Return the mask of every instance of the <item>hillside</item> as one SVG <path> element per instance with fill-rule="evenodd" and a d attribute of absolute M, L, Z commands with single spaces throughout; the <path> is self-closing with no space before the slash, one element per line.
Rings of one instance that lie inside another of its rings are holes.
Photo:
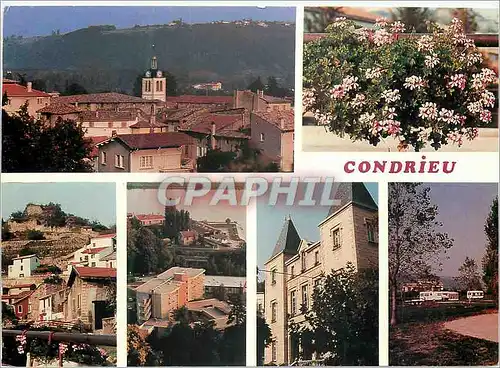
<path fill-rule="evenodd" d="M 271 75 L 277 77 L 281 85 L 293 87 L 294 71 L 295 27 L 276 23 L 268 23 L 266 28 L 255 24 L 244 26 L 233 23 L 225 24 L 208 24 L 183 25 L 138 26 L 127 29 L 117 29 L 113 26 L 94 26 L 61 35 L 28 38 L 12 37 L 4 39 L 4 71 L 22 71 L 30 79 L 45 79 L 48 89 L 63 89 L 65 81 L 81 83 L 89 92 L 116 90 L 131 93 L 137 75 L 147 69 L 153 52 L 152 45 L 158 58 L 158 67 L 175 75 L 180 85 L 186 85 L 197 82 L 221 81 L 225 89 L 244 88 L 259 75 L 265 78 Z"/>

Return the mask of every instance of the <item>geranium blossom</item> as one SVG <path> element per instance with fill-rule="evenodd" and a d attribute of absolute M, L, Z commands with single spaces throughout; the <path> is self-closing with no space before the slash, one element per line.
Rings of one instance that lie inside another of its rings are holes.
<path fill-rule="evenodd" d="M 482 54 L 479 52 L 475 52 L 468 54 L 466 60 L 468 66 L 471 66 L 475 64 L 481 63 L 483 60 Z"/>
<path fill-rule="evenodd" d="M 376 21 L 375 26 L 379 27 L 383 27 L 387 26 L 387 25 L 389 21 L 387 18 L 383 17 L 380 17 L 376 19 Z"/>
<path fill-rule="evenodd" d="M 357 89 L 359 86 L 358 82 L 357 84 L 358 78 L 359 77 L 349 76 L 345 78 L 344 78 L 342 82 L 342 84 L 347 92 Z"/>
<path fill-rule="evenodd" d="M 365 73 L 365 77 L 368 79 L 377 79 L 381 77 L 382 75 L 382 69 L 378 67 L 376 68 L 367 69 Z"/>
<path fill-rule="evenodd" d="M 364 125 L 371 122 L 375 119 L 375 114 L 371 113 L 363 113 L 359 118 L 359 122 Z"/>
<path fill-rule="evenodd" d="M 424 105 L 419 108 L 419 117 L 423 119 L 433 120 L 437 119 L 438 115 L 437 105 L 434 103 L 430 102 L 426 102 Z"/>
<path fill-rule="evenodd" d="M 395 111 L 395 108 L 393 107 L 384 106 L 383 112 L 385 117 L 390 120 L 394 119 L 397 115 Z"/>
<path fill-rule="evenodd" d="M 314 105 L 316 101 L 316 97 L 315 90 L 314 88 L 310 89 L 303 89 L 303 104 L 304 110 L 308 110 Z"/>
<path fill-rule="evenodd" d="M 351 103 L 352 106 L 355 107 L 360 107 L 364 105 L 365 103 L 366 98 L 364 94 L 363 94 L 357 93 L 359 94 L 356 94 L 354 99 Z"/>
<path fill-rule="evenodd" d="M 335 85 L 330 91 L 331 98 L 336 99 L 340 99 L 344 97 L 346 92 L 345 87 L 342 85 Z"/>
<path fill-rule="evenodd" d="M 434 46 L 433 41 L 434 41 L 432 36 L 428 35 L 422 35 L 417 42 L 417 45 L 418 51 L 432 51 Z"/>
<path fill-rule="evenodd" d="M 419 89 L 425 86 L 426 84 L 426 82 L 420 77 L 413 75 L 414 76 L 407 77 L 405 80 L 404 87 L 411 90 L 418 89 Z"/>
<path fill-rule="evenodd" d="M 384 90 L 382 93 L 381 98 L 385 99 L 388 103 L 395 102 L 399 100 L 400 100 L 400 96 L 398 88 L 394 90 Z"/>
<path fill-rule="evenodd" d="M 482 110 L 479 117 L 481 121 L 488 123 L 491 122 L 492 116 L 491 111 L 487 110 Z"/>
<path fill-rule="evenodd" d="M 329 113 L 323 114 L 318 110 L 316 110 L 314 114 L 314 118 L 315 118 L 319 125 L 328 125 L 333 119 L 333 115 Z"/>
<path fill-rule="evenodd" d="M 455 74 L 450 77 L 450 80 L 447 85 L 449 87 L 447 88 L 452 88 L 456 87 L 462 90 L 464 90 L 466 86 L 466 78 L 464 74 Z"/>
<path fill-rule="evenodd" d="M 485 90 L 484 90 L 481 95 L 481 102 L 484 107 L 488 107 L 493 108 L 496 100 L 494 95 L 492 92 Z"/>
<path fill-rule="evenodd" d="M 439 112 L 439 116 L 438 121 L 441 121 L 445 123 L 450 123 L 454 121 L 454 112 L 451 110 L 447 110 L 449 109 L 442 108 Z"/>
<path fill-rule="evenodd" d="M 391 26 L 391 32 L 396 33 L 401 33 L 405 31 L 406 30 L 405 26 L 402 22 L 398 21 L 395 21 Z"/>
<path fill-rule="evenodd" d="M 358 30 L 357 35 L 356 33 L 357 39 L 358 41 L 362 42 L 368 40 L 371 32 L 367 29 L 365 28 L 361 28 L 363 29 Z"/>
<path fill-rule="evenodd" d="M 389 44 L 393 42 L 393 38 L 392 34 L 383 29 L 379 29 L 374 32 L 373 38 L 373 42 L 378 46 L 381 46 L 385 44 Z"/>
<path fill-rule="evenodd" d="M 375 136 L 377 136 L 381 131 L 385 130 L 385 121 L 374 121 L 372 125 L 371 134 Z"/>
<path fill-rule="evenodd" d="M 400 123 L 399 121 L 395 121 L 395 120 L 390 119 L 385 121 L 387 128 L 387 132 L 391 135 L 397 135 L 401 132 Z"/>
<path fill-rule="evenodd" d="M 447 138 L 454 143 L 455 143 L 459 146 L 461 146 L 463 144 L 463 140 L 462 138 L 463 136 L 464 135 L 459 132 L 450 132 L 449 134 L 448 132 Z"/>
<path fill-rule="evenodd" d="M 432 69 L 433 68 L 439 64 L 439 59 L 437 55 L 438 54 L 433 53 L 430 55 L 426 55 L 425 60 L 424 62 L 427 67 Z"/>
<path fill-rule="evenodd" d="M 469 103 L 467 106 L 467 108 L 471 113 L 475 114 L 479 114 L 483 109 L 482 103 L 480 101 L 476 101 L 476 102 Z"/>

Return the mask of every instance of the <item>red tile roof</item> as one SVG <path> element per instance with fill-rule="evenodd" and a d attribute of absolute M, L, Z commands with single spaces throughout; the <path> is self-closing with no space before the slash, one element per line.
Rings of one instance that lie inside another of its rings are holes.
<path fill-rule="evenodd" d="M 3 84 L 19 84 L 19 82 L 18 81 L 6 78 L 3 78 L 2 81 Z"/>
<path fill-rule="evenodd" d="M 190 145 L 194 143 L 194 139 L 185 133 L 175 132 L 168 132 L 164 133 L 156 133 L 134 134 L 125 134 L 112 137 L 104 142 L 103 142 L 98 145 L 102 145 L 114 140 L 118 140 L 122 142 L 131 149 L 153 149 L 173 147 L 180 147 L 186 145 Z"/>
<path fill-rule="evenodd" d="M 152 128 L 161 127 L 166 127 L 166 124 L 159 122 L 154 122 L 152 125 L 151 122 L 149 119 L 140 119 L 138 122 L 132 125 L 130 125 L 130 128 L 149 128 L 154 127 Z"/>
<path fill-rule="evenodd" d="M 22 288 L 29 288 L 27 287 L 31 288 L 32 286 L 36 286 L 36 284 L 32 283 L 27 283 L 25 284 L 21 284 L 13 285 L 9 288 L 11 289 Z"/>
<path fill-rule="evenodd" d="M 110 93 L 102 93 L 88 94 L 65 96 L 61 96 L 54 99 L 54 103 L 68 103 L 72 104 L 77 103 L 152 103 L 157 100 L 148 100 L 138 97 L 112 92 Z"/>
<path fill-rule="evenodd" d="M 2 84 L 2 94 L 6 92 L 8 97 L 50 97 L 50 95 L 44 92 L 38 90 L 32 89 L 31 92 L 28 92 L 28 88 L 24 86 L 17 84 L 12 83 Z"/>
<path fill-rule="evenodd" d="M 283 110 L 281 111 L 273 111 L 259 112 L 253 113 L 262 119 L 278 127 L 282 131 L 294 131 L 294 110 Z"/>
<path fill-rule="evenodd" d="M 39 113 L 46 114 L 64 115 L 67 114 L 78 113 L 82 111 L 81 109 L 70 104 L 57 103 L 51 103 L 51 104 L 42 108 L 36 111 Z"/>
<path fill-rule="evenodd" d="M 92 146 L 92 151 L 90 157 L 97 157 L 99 153 L 98 154 L 98 149 L 97 144 L 102 142 L 108 139 L 110 137 L 106 136 L 93 136 L 88 138 L 89 141 Z"/>
<path fill-rule="evenodd" d="M 239 131 L 235 126 L 236 123 L 241 122 L 238 126 L 242 126 L 243 115 L 241 113 L 235 114 L 222 114 L 207 113 L 198 115 L 191 118 L 179 127 L 179 131 L 191 132 L 203 134 L 207 135 L 212 133 L 212 123 L 215 123 L 215 135 L 219 137 L 243 138 L 242 139 L 248 138 L 247 135 Z"/>
<path fill-rule="evenodd" d="M 98 247 L 96 248 L 89 248 L 83 251 L 82 253 L 85 254 L 96 254 L 110 247 Z"/>
<path fill-rule="evenodd" d="M 175 96 L 167 97 L 167 102 L 172 103 L 197 104 L 233 104 L 233 96 L 213 96 L 191 95 L 182 95 L 180 96 Z"/>
<path fill-rule="evenodd" d="M 147 220 L 164 220 L 165 218 L 165 216 L 164 215 L 150 214 L 141 214 L 135 216 L 138 220 L 142 221 Z"/>
<path fill-rule="evenodd" d="M 75 266 L 74 269 L 77 274 L 80 278 L 116 278 L 116 269 L 114 268 L 92 267 L 81 267 Z"/>
<path fill-rule="evenodd" d="M 16 303 L 23 299 L 24 299 L 29 296 L 35 291 L 33 290 L 29 290 L 31 291 L 24 291 L 18 294 L 14 295 L 2 295 L 2 299 L 11 299 L 15 300 L 12 302 Z"/>
<path fill-rule="evenodd" d="M 81 120 L 86 122 L 89 121 L 132 121 L 136 119 L 137 113 L 136 111 L 130 110 L 123 111 L 101 110 L 93 111 L 83 110 L 80 114 Z"/>

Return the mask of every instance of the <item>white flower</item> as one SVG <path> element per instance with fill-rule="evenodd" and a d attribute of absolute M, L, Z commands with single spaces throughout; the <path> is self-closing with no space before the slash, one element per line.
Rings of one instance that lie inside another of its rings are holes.
<path fill-rule="evenodd" d="M 420 77 L 413 75 L 414 76 L 407 77 L 405 80 L 404 87 L 411 90 L 418 89 L 425 86 L 426 84 L 424 80 Z"/>
<path fill-rule="evenodd" d="M 450 80 L 447 85 L 449 89 L 450 88 L 456 87 L 459 88 L 460 90 L 464 90 L 466 86 L 466 76 L 463 74 L 455 74 L 450 77 Z"/>
<path fill-rule="evenodd" d="M 320 126 L 321 125 L 329 125 L 333 118 L 332 114 L 329 113 L 323 114 L 318 110 L 316 110 L 315 114 L 314 112 L 314 117 Z"/>
<path fill-rule="evenodd" d="M 373 41 L 377 46 L 381 46 L 385 44 L 389 44 L 393 42 L 393 38 L 392 35 L 385 30 L 383 29 L 379 29 L 374 32 Z"/>
<path fill-rule="evenodd" d="M 314 105 L 316 101 L 316 97 L 315 90 L 314 88 L 310 89 L 304 89 L 303 92 L 303 102 L 304 110 L 308 110 Z"/>
<path fill-rule="evenodd" d="M 391 32 L 396 33 L 401 33 L 405 31 L 406 30 L 405 26 L 402 22 L 398 21 L 395 21 L 391 26 Z"/>
<path fill-rule="evenodd" d="M 445 123 L 452 123 L 454 120 L 454 113 L 452 110 L 448 110 L 444 108 L 441 108 L 440 112 L 439 110 L 439 116 L 438 121 L 441 121 Z"/>
<path fill-rule="evenodd" d="M 438 118 L 437 105 L 434 103 L 430 102 L 426 102 L 424 105 L 419 108 L 419 117 L 423 119 L 434 120 Z"/>
<path fill-rule="evenodd" d="M 439 60 L 440 60 L 437 55 L 438 54 L 433 53 L 430 55 L 426 55 L 424 64 L 429 68 L 433 68 L 439 64 Z"/>
<path fill-rule="evenodd" d="M 461 146 L 463 143 L 463 134 L 462 134 L 459 132 L 451 132 L 447 134 L 447 138 L 454 143 L 455 143 L 459 146 Z"/>
<path fill-rule="evenodd" d="M 482 112 L 483 111 L 483 107 L 481 101 L 478 101 L 470 103 L 467 105 L 467 109 L 473 114 L 478 114 Z"/>
<path fill-rule="evenodd" d="M 363 113 L 359 118 L 359 122 L 363 125 L 364 125 L 367 123 L 371 123 L 375 118 L 375 114 L 371 113 L 373 114 L 367 113 Z"/>
<path fill-rule="evenodd" d="M 398 88 L 394 90 L 384 90 L 382 93 L 381 98 L 385 99 L 388 103 L 394 102 L 400 100 L 400 96 Z"/>
<path fill-rule="evenodd" d="M 482 54 L 479 52 L 475 52 L 468 54 L 466 59 L 468 67 L 482 62 L 483 60 Z"/>
<path fill-rule="evenodd" d="M 485 82 L 488 84 L 495 83 L 493 82 L 497 81 L 497 77 L 496 73 L 492 70 L 488 68 L 482 68 L 481 73 L 481 75 Z"/>
<path fill-rule="evenodd" d="M 433 49 L 433 37 L 429 35 L 424 35 L 422 36 L 421 36 L 417 43 L 418 50 L 421 51 L 432 51 Z"/>
<path fill-rule="evenodd" d="M 479 119 L 484 122 L 488 123 L 491 122 L 492 116 L 491 112 L 487 110 L 483 110 L 480 112 L 480 116 Z"/>
<path fill-rule="evenodd" d="M 364 94 L 357 93 L 359 94 L 356 94 L 354 99 L 351 103 L 351 106 L 356 107 L 360 107 L 364 105 L 366 98 Z"/>
<path fill-rule="evenodd" d="M 358 78 L 358 77 L 351 76 L 347 76 L 347 77 L 343 79 L 342 84 L 346 92 L 357 89 L 359 86 L 358 82 L 357 84 Z"/>
<path fill-rule="evenodd" d="M 369 37 L 370 31 L 364 27 L 356 32 L 358 41 L 362 42 L 368 39 Z"/>
<path fill-rule="evenodd" d="M 330 98 L 335 99 L 341 99 L 345 96 L 346 90 L 345 92 L 345 88 L 342 84 L 340 85 L 335 85 L 330 91 Z"/>
<path fill-rule="evenodd" d="M 495 103 L 495 96 L 492 92 L 485 90 L 481 93 L 481 102 L 484 107 L 488 107 L 493 108 Z"/>
<path fill-rule="evenodd" d="M 384 108 L 383 110 L 386 118 L 390 120 L 393 120 L 397 115 L 395 111 L 395 108 L 393 107 L 384 106 Z"/>
<path fill-rule="evenodd" d="M 384 17 L 380 17 L 376 19 L 376 21 L 375 26 L 382 27 L 388 26 L 387 25 L 388 23 L 388 19 Z"/>
<path fill-rule="evenodd" d="M 461 33 L 463 30 L 463 24 L 461 20 L 455 17 L 455 18 L 452 19 L 450 28 L 452 32 L 457 33 Z"/>
<path fill-rule="evenodd" d="M 366 79 L 377 79 L 381 77 L 382 75 L 382 69 L 378 67 L 375 68 L 366 70 L 365 75 Z"/>

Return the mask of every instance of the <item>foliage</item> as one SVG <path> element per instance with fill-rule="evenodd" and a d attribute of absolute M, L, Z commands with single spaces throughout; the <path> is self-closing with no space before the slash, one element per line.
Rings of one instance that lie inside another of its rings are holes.
<path fill-rule="evenodd" d="M 87 92 L 85 88 L 81 85 L 75 82 L 71 83 L 67 83 L 66 87 L 63 93 L 60 94 L 66 96 L 72 95 L 76 95 L 87 94 Z"/>
<path fill-rule="evenodd" d="M 257 324 L 256 322 L 257 330 L 257 366 L 264 366 L 264 361 L 265 347 L 269 346 L 272 340 L 271 330 L 264 317 L 257 315 Z"/>
<path fill-rule="evenodd" d="M 9 99 L 6 91 L 5 90 L 2 96 L 2 106 L 4 106 L 8 104 Z"/>
<path fill-rule="evenodd" d="M 73 121 L 58 119 L 52 126 L 44 126 L 42 122 L 35 120 L 28 115 L 26 102 L 16 114 L 9 114 L 2 108 L 2 168 L 3 172 L 84 172 L 91 171 L 92 167 L 88 160 L 91 152 L 91 147 L 88 141 L 84 137 L 84 132 L 81 126 Z"/>
<path fill-rule="evenodd" d="M 245 324 L 246 316 L 246 308 L 241 295 L 236 294 L 232 295 L 230 303 L 231 307 L 231 310 L 228 317 L 228 324 L 233 324 L 237 326 L 242 326 Z"/>
<path fill-rule="evenodd" d="M 26 246 L 19 251 L 19 256 L 25 256 L 33 254 L 37 254 L 38 253 L 34 250 Z"/>
<path fill-rule="evenodd" d="M 248 85 L 247 90 L 249 90 L 255 93 L 258 91 L 263 91 L 265 87 L 264 83 L 262 81 L 260 76 L 259 76 L 250 84 Z"/>
<path fill-rule="evenodd" d="M 269 77 L 268 78 L 267 83 L 264 89 L 264 92 L 268 95 L 278 97 L 284 97 L 288 95 L 289 94 L 289 90 L 280 86 L 276 78 L 277 77 L 271 76 Z"/>
<path fill-rule="evenodd" d="M 191 221 L 189 212 L 184 210 L 177 210 L 167 206 L 165 208 L 165 218 L 163 236 L 171 239 L 175 239 L 177 244 L 179 243 L 179 235 L 180 231 L 189 230 Z"/>
<path fill-rule="evenodd" d="M 473 290 L 482 290 L 481 279 L 479 273 L 478 266 L 473 258 L 466 257 L 463 264 L 458 268 L 459 275 L 455 279 L 460 286 L 460 290 L 464 291 Z"/>
<path fill-rule="evenodd" d="M 397 311 L 396 294 L 402 281 L 411 280 L 428 275 L 430 266 L 438 264 L 439 253 L 453 246 L 453 239 L 449 238 L 447 234 L 438 231 L 442 224 L 436 220 L 438 213 L 438 207 L 431 202 L 429 187 L 422 187 L 422 183 L 390 183 L 389 188 L 389 280 L 391 295 L 391 325 L 395 325 L 397 321 Z"/>
<path fill-rule="evenodd" d="M 498 237 L 498 197 L 494 199 L 494 200 L 491 206 L 490 212 L 486 220 L 484 228 L 488 242 L 486 246 L 486 251 L 482 261 L 483 277 L 483 281 L 485 284 L 487 289 L 487 293 L 492 295 L 494 300 L 498 303 L 498 250 L 499 246 Z"/>
<path fill-rule="evenodd" d="M 208 150 L 206 155 L 198 158 L 197 161 L 197 172 L 214 172 L 225 171 L 228 166 L 236 159 L 238 153 L 226 151 L 222 151 L 218 149 Z"/>
<path fill-rule="evenodd" d="M 50 273 L 58 275 L 62 273 L 62 271 L 58 266 L 54 265 L 41 265 L 31 272 L 36 273 Z"/>
<path fill-rule="evenodd" d="M 476 32 L 478 28 L 478 24 L 477 21 L 480 16 L 475 10 L 463 8 L 453 9 L 452 13 L 453 17 L 460 19 L 464 25 L 464 33 L 468 34 Z"/>
<path fill-rule="evenodd" d="M 401 7 L 390 11 L 392 21 L 399 21 L 406 25 L 407 30 L 406 28 L 405 32 L 409 32 L 426 33 L 428 29 L 428 24 L 434 20 L 434 13 L 431 9 L 427 8 Z"/>
<path fill-rule="evenodd" d="M 28 240 L 44 240 L 45 238 L 45 237 L 42 231 L 35 230 L 32 229 L 27 231 L 27 235 L 26 236 Z"/>
<path fill-rule="evenodd" d="M 378 361 L 378 269 L 369 269 L 356 271 L 352 264 L 348 263 L 345 268 L 327 275 L 321 285 L 314 289 L 312 308 L 305 314 L 306 324 L 298 324 L 292 322 L 288 328 L 296 347 L 300 344 L 303 348 L 299 358 L 310 359 L 314 351 L 325 358 L 325 365 L 376 365 Z M 301 308 L 304 313 L 306 308 Z M 299 353 L 296 348 L 294 353 Z"/>
<path fill-rule="evenodd" d="M 13 306 L 6 304 L 8 303 L 3 302 L 1 303 L 2 313 L 2 321 L 4 322 L 8 320 L 13 321 L 15 321 L 17 318 L 14 311 Z"/>
<path fill-rule="evenodd" d="M 21 211 L 17 211 L 13 212 L 10 216 L 10 218 L 14 220 L 19 219 L 23 219 L 24 217 L 24 213 Z"/>
<path fill-rule="evenodd" d="M 44 283 L 47 284 L 52 284 L 59 285 L 63 283 L 63 279 L 58 275 L 51 275 L 44 279 Z"/>
<path fill-rule="evenodd" d="M 150 358 L 152 353 L 150 345 L 146 341 L 143 337 L 140 330 L 138 326 L 129 324 L 127 331 L 127 366 L 143 366 L 147 363 Z"/>
<path fill-rule="evenodd" d="M 137 74 L 145 70 L 152 54 L 151 45 L 154 43 L 159 69 L 166 69 L 178 79 L 178 85 L 183 87 L 208 80 L 222 80 L 229 90 L 244 89 L 259 73 L 265 78 L 270 75 L 275 75 L 285 82 L 286 86 L 294 86 L 294 63 L 295 27 L 287 27 L 277 24 L 270 24 L 267 28 L 254 25 L 243 27 L 232 24 L 200 24 L 169 26 L 165 25 L 114 30 L 107 30 L 103 28 L 86 28 L 60 35 L 19 39 L 10 37 L 4 39 L 4 70 L 25 70 L 28 80 L 41 79 L 46 81 L 46 90 L 63 92 L 67 83 L 79 83 L 90 93 L 106 91 L 120 91 L 131 94 Z M 170 84 L 167 78 L 167 89 Z"/>
<path fill-rule="evenodd" d="M 7 222 L 5 222 L 2 218 L 2 222 L 1 239 L 3 241 L 7 241 L 12 239 L 14 235 L 13 234 L 10 230 L 10 228 Z"/>
<path fill-rule="evenodd" d="M 411 145 L 417 152 L 428 144 L 437 151 L 441 146 L 451 143 L 461 146 L 465 138 L 472 140 L 478 136 L 478 126 L 491 126 L 491 109 L 495 104 L 495 95 L 486 89 L 498 81 L 494 71 L 482 67 L 482 56 L 472 40 L 463 33 L 461 22 L 455 18 L 447 30 L 434 25 L 430 26 L 431 35 L 403 37 L 397 35 L 407 28 L 400 22 L 389 23 L 385 20 L 379 20 L 376 31 L 361 29 L 352 21 L 340 19 L 329 25 L 327 36 L 304 45 L 304 88 L 303 99 L 304 111 L 311 111 L 320 125 L 341 136 L 348 134 L 353 141 L 364 140 L 375 146 L 383 139 L 391 137 L 400 140 L 400 148 L 405 149 Z"/>

